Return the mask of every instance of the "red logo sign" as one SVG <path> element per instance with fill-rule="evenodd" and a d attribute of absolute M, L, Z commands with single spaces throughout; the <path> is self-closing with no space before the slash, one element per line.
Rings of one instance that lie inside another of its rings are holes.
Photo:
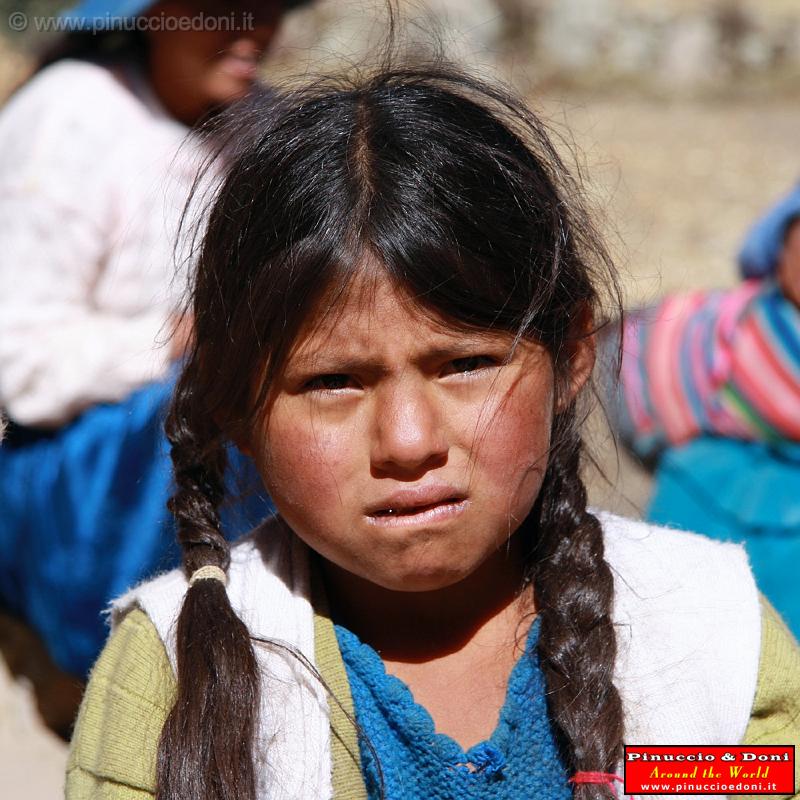
<path fill-rule="evenodd" d="M 793 745 L 781 746 L 648 746 L 626 745 L 624 759 L 624 793 L 631 795 L 666 794 L 710 794 L 731 795 L 740 794 L 795 795 L 795 749 Z"/>

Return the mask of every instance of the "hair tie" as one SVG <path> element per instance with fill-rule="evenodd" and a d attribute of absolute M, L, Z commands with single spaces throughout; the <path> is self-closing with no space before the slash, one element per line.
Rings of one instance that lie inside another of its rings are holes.
<path fill-rule="evenodd" d="M 191 588 L 197 581 L 210 579 L 220 581 L 224 586 L 227 585 L 227 575 L 220 567 L 213 565 L 205 565 L 194 571 L 188 581 Z"/>
<path fill-rule="evenodd" d="M 577 772 L 570 778 L 568 782 L 579 784 L 603 784 L 608 785 L 617 797 L 617 791 L 613 781 L 623 782 L 623 778 L 619 775 L 615 773 L 609 773 L 594 771 L 583 771 Z"/>

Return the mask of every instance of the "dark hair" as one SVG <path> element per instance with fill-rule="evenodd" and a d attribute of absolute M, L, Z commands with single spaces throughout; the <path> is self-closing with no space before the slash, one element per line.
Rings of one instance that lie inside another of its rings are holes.
<path fill-rule="evenodd" d="M 538 118 L 505 92 L 447 68 L 383 69 L 371 77 L 292 91 L 239 112 L 241 121 L 227 132 L 234 156 L 210 211 L 190 291 L 197 338 L 180 377 L 168 422 L 177 489 L 170 506 L 177 519 L 187 575 L 202 565 L 229 566 L 229 548 L 220 529 L 218 507 L 223 495 L 224 446 L 248 431 L 304 320 L 323 298 L 332 306 L 359 273 L 368 253 L 399 286 L 457 326 L 501 329 L 545 344 L 554 358 L 559 396 L 565 397 L 575 343 L 601 315 L 601 288 L 617 286 L 608 256 L 578 202 L 580 193 Z M 586 492 L 579 474 L 582 446 L 576 402 L 567 400 L 554 418 L 552 448 L 541 492 L 520 533 L 530 540 L 529 574 L 541 623 L 538 651 L 547 682 L 549 708 L 568 770 L 613 772 L 621 754 L 623 718 L 620 698 L 612 680 L 616 649 L 612 618 L 613 585 L 599 521 L 587 510 Z M 158 798 L 253 798 L 255 777 L 250 751 L 259 682 L 248 632 L 233 611 L 223 587 L 217 581 L 199 581 L 188 590 L 177 628 L 178 692 L 161 740 L 158 773 Z M 580 785 L 574 789 L 579 800 L 611 796 L 608 786 Z"/>

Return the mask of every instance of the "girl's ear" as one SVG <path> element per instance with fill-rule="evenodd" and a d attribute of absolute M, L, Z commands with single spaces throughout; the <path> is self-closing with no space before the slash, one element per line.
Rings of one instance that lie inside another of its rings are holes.
<path fill-rule="evenodd" d="M 570 405 L 590 378 L 594 367 L 596 356 L 596 334 L 593 315 L 590 307 L 585 304 L 580 313 L 576 315 L 568 341 L 568 354 L 567 373 L 564 378 L 563 389 L 557 403 L 556 413 L 561 412 Z"/>

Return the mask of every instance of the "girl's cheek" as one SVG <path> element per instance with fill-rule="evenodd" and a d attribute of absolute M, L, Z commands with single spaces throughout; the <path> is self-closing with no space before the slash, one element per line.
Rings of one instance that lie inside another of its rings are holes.
<path fill-rule="evenodd" d="M 350 426 L 329 425 L 304 408 L 288 406 L 274 409 L 267 432 L 265 446 L 265 457 L 259 465 L 266 484 L 277 501 L 281 497 L 302 502 L 308 498 L 308 487 L 313 487 L 315 496 L 321 502 L 329 495 L 339 495 L 343 483 L 351 472 L 357 445 Z"/>
<path fill-rule="evenodd" d="M 476 435 L 476 443 L 480 445 L 487 444 L 495 450 L 501 449 L 508 457 L 517 452 L 523 458 L 535 451 L 547 451 L 553 421 L 554 387 L 550 370 L 540 370 L 533 374 L 522 374 L 502 391 L 492 393 L 476 416 L 474 428 Z"/>
<path fill-rule="evenodd" d="M 522 377 L 497 398 L 491 408 L 485 410 L 471 460 L 472 466 L 478 469 L 489 485 L 496 500 L 525 514 L 536 499 L 547 465 L 553 416 L 554 391 L 549 371 Z"/>

